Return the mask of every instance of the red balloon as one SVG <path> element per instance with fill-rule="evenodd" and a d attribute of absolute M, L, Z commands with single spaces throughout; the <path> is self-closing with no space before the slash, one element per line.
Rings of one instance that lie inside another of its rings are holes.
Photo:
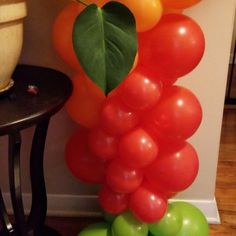
<path fill-rule="evenodd" d="M 151 191 L 158 195 L 160 195 L 167 199 L 174 197 L 177 193 L 175 192 L 173 192 L 166 188 L 156 181 L 151 181 L 150 183 L 144 174 L 144 178 L 143 185 Z M 144 169 L 144 173 L 146 172 Z"/>
<path fill-rule="evenodd" d="M 199 167 L 199 163 L 197 154 L 193 146 L 186 142 L 179 144 L 170 144 L 162 145 L 157 159 L 146 169 L 145 175 L 149 182 L 154 184 L 158 183 L 166 189 L 173 192 L 178 192 L 183 190 L 187 188 L 192 184 L 196 177 L 198 172 Z"/>
<path fill-rule="evenodd" d="M 122 102 L 117 99 L 116 95 L 111 95 L 111 96 L 107 98 L 105 102 L 101 111 L 101 118 L 100 122 L 102 126 L 108 133 L 115 134 L 115 135 L 122 134 L 128 131 L 133 128 L 138 124 L 139 120 L 139 118 L 137 114 L 129 108 L 122 103 Z"/>
<path fill-rule="evenodd" d="M 105 185 L 100 189 L 99 194 L 99 202 L 104 211 L 113 214 L 118 214 L 123 212 L 127 210 L 128 208 L 129 198 L 129 194 L 117 193 L 111 190 L 108 186 Z"/>
<path fill-rule="evenodd" d="M 148 223 L 153 223 L 161 219 L 164 215 L 167 209 L 167 199 L 162 196 L 157 194 L 153 192 L 145 186 L 140 186 L 135 192 L 131 194 L 130 198 L 130 202 L 129 206 L 133 213 L 140 221 Z"/>
<path fill-rule="evenodd" d="M 157 103 L 161 95 L 162 85 L 160 81 L 158 81 L 158 78 L 155 78 L 155 74 L 148 71 L 141 67 L 136 67 L 128 76 L 121 85 L 120 90 L 120 95 L 124 103 L 133 109 L 139 110 L 141 109 L 145 109 L 152 106 Z"/>
<path fill-rule="evenodd" d="M 104 182 L 105 178 L 105 166 L 104 162 L 100 161 L 89 152 L 89 149 L 86 142 L 87 136 L 87 131 L 84 129 L 80 129 L 74 133 L 68 141 L 66 145 L 65 153 L 65 157 L 68 168 L 75 177 L 84 182 L 95 184 L 100 184 Z"/>
<path fill-rule="evenodd" d="M 117 155 L 118 147 L 118 140 L 116 136 L 113 136 L 105 132 L 101 129 L 100 128 L 90 129 L 88 136 L 88 141 L 89 147 L 93 154 L 94 154 L 99 158 L 104 161 L 112 159 Z"/>
<path fill-rule="evenodd" d="M 119 148 L 119 157 L 122 162 L 127 166 L 131 168 L 142 168 L 150 164 L 154 161 L 157 156 L 158 152 L 158 147 L 157 145 L 151 137 L 145 130 L 141 128 L 138 128 L 128 133 L 121 138 Z"/>
<path fill-rule="evenodd" d="M 161 20 L 152 30 L 139 34 L 139 63 L 145 67 L 155 70 L 157 75 L 165 82 L 165 77 L 167 80 L 180 77 L 192 71 L 199 63 L 203 55 L 205 48 L 204 34 L 198 24 L 190 18 L 186 16 L 178 14 L 168 14 L 163 16 Z"/>
<path fill-rule="evenodd" d="M 142 68 L 143 72 L 143 73 L 151 75 L 153 79 L 153 81 L 155 81 L 159 83 L 161 82 L 163 88 L 168 87 L 172 85 L 176 82 L 178 78 L 174 76 L 168 76 L 163 73 L 160 73 L 160 72 L 155 65 L 154 67 L 151 61 L 149 64 L 145 63 L 142 62 L 144 61 L 139 61 L 137 66 L 138 68 Z M 154 61 L 153 63 L 155 63 Z"/>
<path fill-rule="evenodd" d="M 141 170 L 134 169 L 130 168 L 128 168 L 120 163 L 118 160 L 113 160 L 108 166 L 106 172 L 106 181 L 110 188 L 116 192 L 125 193 L 130 193 L 137 189 L 140 185 L 143 179 L 143 174 Z"/>
<path fill-rule="evenodd" d="M 157 105 L 144 117 L 144 126 L 148 132 L 159 139 L 170 140 L 175 141 L 180 140 L 184 140 L 188 138 L 193 135 L 198 128 L 201 122 L 202 118 L 202 111 L 201 106 L 198 100 L 194 94 L 189 90 L 185 88 L 178 86 L 172 86 L 163 91 L 163 95 L 161 99 Z"/>

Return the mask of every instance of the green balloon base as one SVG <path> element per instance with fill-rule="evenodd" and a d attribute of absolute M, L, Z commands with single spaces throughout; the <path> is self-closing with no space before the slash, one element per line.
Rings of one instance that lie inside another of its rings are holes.
<path fill-rule="evenodd" d="M 191 204 L 184 202 L 173 202 L 168 205 L 168 209 L 166 213 L 160 221 L 148 224 L 141 222 L 135 218 L 131 212 L 125 212 L 117 216 L 106 213 L 104 213 L 104 218 L 107 222 L 102 222 L 91 225 L 86 228 L 79 233 L 78 236 L 209 236 L 209 227 L 206 219 L 203 213 L 196 207 Z"/>

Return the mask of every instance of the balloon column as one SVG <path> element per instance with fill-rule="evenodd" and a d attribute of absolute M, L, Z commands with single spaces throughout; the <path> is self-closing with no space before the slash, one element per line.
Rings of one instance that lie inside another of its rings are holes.
<path fill-rule="evenodd" d="M 189 17 L 181 14 L 184 8 L 191 7 L 201 0 L 116 0 L 129 8 L 135 17 L 138 36 L 138 52 L 132 69 L 120 85 L 106 96 L 102 92 L 98 86 L 92 82 L 83 70 L 77 58 L 72 45 L 72 32 L 75 19 L 86 6 L 82 4 L 74 2 L 68 4 L 57 17 L 53 29 L 53 43 L 56 50 L 62 59 L 76 71 L 72 79 L 74 87 L 73 93 L 66 106 L 68 113 L 81 127 L 72 135 L 67 144 L 65 155 L 67 165 L 74 176 L 80 180 L 92 184 L 100 184 L 99 202 L 103 210 L 108 213 L 117 215 L 110 229 L 105 223 L 92 226 L 79 234 L 81 236 L 105 235 L 122 236 L 145 236 L 149 234 L 153 236 L 181 236 L 185 235 L 198 236 L 208 236 L 208 228 L 204 216 L 194 207 L 186 203 L 173 203 L 168 206 L 168 199 L 191 185 L 197 176 L 199 165 L 198 157 L 195 148 L 186 140 L 196 132 L 202 120 L 202 108 L 197 98 L 189 89 L 173 84 L 181 77 L 192 71 L 199 63 L 204 53 L 205 43 L 203 32 L 197 23 Z M 106 4 L 109 0 L 91 0 L 86 3 L 95 3 L 99 6 Z"/>

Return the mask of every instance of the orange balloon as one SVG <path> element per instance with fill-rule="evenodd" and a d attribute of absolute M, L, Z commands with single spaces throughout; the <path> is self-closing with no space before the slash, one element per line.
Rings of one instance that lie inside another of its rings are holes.
<path fill-rule="evenodd" d="M 183 13 L 183 9 L 178 9 L 168 8 L 164 8 L 163 14 L 182 14 Z"/>
<path fill-rule="evenodd" d="M 143 32 L 148 30 L 152 28 L 157 24 L 160 19 L 162 15 L 163 10 L 161 0 L 116 0 L 116 1 L 121 3 L 128 7 L 135 17 L 136 21 L 136 27 L 138 32 Z M 105 0 L 106 3 L 111 1 L 109 0 Z"/>
<path fill-rule="evenodd" d="M 84 5 L 75 2 L 71 2 L 71 3 L 65 6 L 56 18 L 54 22 L 52 34 L 52 42 L 55 50 L 58 54 L 63 60 L 63 61 L 74 69 L 79 71 L 81 67 L 78 60 L 73 48 L 72 39 L 72 35 L 73 25 L 76 18 L 85 7 Z"/>
<path fill-rule="evenodd" d="M 164 8 L 181 9 L 187 8 L 192 6 L 200 2 L 202 0 L 161 0 Z"/>
<path fill-rule="evenodd" d="M 84 0 L 85 3 L 90 4 L 94 4 L 92 3 L 96 4 L 96 5 L 101 7 L 103 4 L 104 6 L 105 0 Z"/>
<path fill-rule="evenodd" d="M 52 33 L 52 41 L 54 49 L 63 61 L 76 71 L 81 70 L 81 67 L 73 48 L 72 37 L 73 26 L 76 18 L 83 11 L 85 7 L 86 6 L 78 2 L 71 2 L 63 8 L 61 12 L 59 13 L 54 22 Z M 98 5 L 98 6 L 102 6 L 104 4 L 104 0 L 86 0 L 85 3 L 90 4 L 94 3 Z"/>
<path fill-rule="evenodd" d="M 69 114 L 74 121 L 85 127 L 90 128 L 96 126 L 98 122 L 99 118 L 99 114 L 101 106 L 105 98 L 105 96 L 98 86 L 89 79 L 85 73 L 82 71 L 75 75 L 72 79 L 73 86 L 73 90 L 72 94 L 70 98 L 66 104 L 66 108 Z"/>

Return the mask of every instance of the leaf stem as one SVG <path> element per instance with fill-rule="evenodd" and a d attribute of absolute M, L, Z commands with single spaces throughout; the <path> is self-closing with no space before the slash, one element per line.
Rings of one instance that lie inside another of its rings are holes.
<path fill-rule="evenodd" d="M 83 0 L 72 0 L 74 1 L 82 4 L 86 6 L 88 6 L 88 4 Z"/>

